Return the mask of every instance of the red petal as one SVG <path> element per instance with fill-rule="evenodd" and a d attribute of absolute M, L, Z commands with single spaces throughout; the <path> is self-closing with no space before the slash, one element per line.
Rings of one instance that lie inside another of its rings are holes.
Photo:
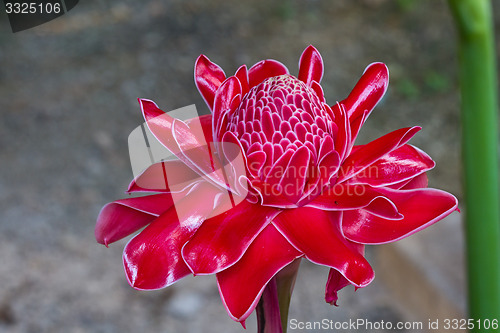
<path fill-rule="evenodd" d="M 219 161 L 213 155 L 207 141 L 210 137 L 205 136 L 207 124 L 211 116 L 196 117 L 185 122 L 173 118 L 159 109 L 155 103 L 148 100 L 140 99 L 141 108 L 148 127 L 157 140 L 174 154 L 183 162 L 194 171 L 207 180 L 226 189 L 226 186 Z"/>
<path fill-rule="evenodd" d="M 219 272 L 232 265 L 240 259 L 258 234 L 270 221 L 279 211 L 275 208 L 252 204 L 245 200 L 234 208 L 221 214 L 206 220 L 193 237 L 183 248 L 182 253 L 184 259 L 191 269 L 194 274 L 211 274 Z"/>
<path fill-rule="evenodd" d="M 311 89 L 314 91 L 321 102 L 325 102 L 324 92 L 323 91 L 322 87 L 318 82 L 314 81 L 312 81 L 311 85 Z"/>
<path fill-rule="evenodd" d="M 239 67 L 235 74 L 235 75 L 239 80 L 241 85 L 242 95 L 245 95 L 249 90 L 249 86 L 248 71 L 246 65 L 243 65 Z"/>
<path fill-rule="evenodd" d="M 412 179 L 399 189 L 410 190 L 410 189 L 427 188 L 428 186 L 428 178 L 426 174 L 422 173 Z"/>
<path fill-rule="evenodd" d="M 290 202 L 294 203 L 298 202 L 302 195 L 307 180 L 308 170 L 311 158 L 309 149 L 304 146 L 302 146 L 295 151 L 289 162 L 279 183 L 280 186 L 283 190 L 283 192 Z"/>
<path fill-rule="evenodd" d="M 341 273 L 336 270 L 332 268 L 329 272 L 328 280 L 325 289 L 325 301 L 331 305 L 337 306 L 338 296 L 338 291 L 351 284 Z M 347 241 L 349 246 L 350 245 L 352 250 L 364 256 L 364 252 L 365 246 L 363 245 Z"/>
<path fill-rule="evenodd" d="M 338 170 L 340 162 L 339 154 L 334 150 L 332 150 L 324 156 L 320 161 L 319 165 L 315 169 L 313 168 L 309 169 L 312 171 L 305 187 L 303 197 L 302 195 L 301 201 L 307 202 L 321 194 L 324 188 L 330 185 L 332 179 L 336 174 Z M 327 145 L 323 145 L 322 148 L 326 146 Z"/>
<path fill-rule="evenodd" d="M 365 110 L 365 112 L 356 117 L 349 119 L 350 135 L 351 133 L 350 142 L 350 146 L 352 147 L 362 126 L 366 120 L 369 114 L 369 110 Z"/>
<path fill-rule="evenodd" d="M 127 192 L 179 192 L 199 181 L 203 181 L 199 174 L 198 174 L 188 167 L 181 160 L 171 160 L 169 161 L 159 162 L 150 166 L 132 181 L 129 186 Z"/>
<path fill-rule="evenodd" d="M 247 158 L 239 140 L 232 132 L 226 132 L 220 145 L 224 159 L 224 167 L 226 179 L 231 191 L 232 192 L 242 197 L 247 197 L 248 191 L 247 182 L 241 179 L 246 176 Z"/>
<path fill-rule="evenodd" d="M 310 45 L 303 52 L 299 61 L 299 70 L 298 79 L 304 82 L 309 85 L 315 80 L 318 84 L 320 82 L 323 75 L 323 61 L 321 56 L 317 49 L 314 46 Z"/>
<path fill-rule="evenodd" d="M 385 64 L 379 62 L 370 64 L 365 70 L 363 74 L 347 98 L 341 102 L 346 108 L 349 119 L 354 119 L 363 114 L 368 109 L 368 115 L 382 98 L 386 92 L 389 81 L 389 75 L 387 67 Z"/>
<path fill-rule="evenodd" d="M 192 123 L 195 122 L 200 126 L 203 131 L 203 134 L 207 143 L 212 142 L 214 141 L 212 136 L 213 118 L 212 114 L 208 114 L 206 115 L 202 115 L 202 116 L 186 120 L 185 122 L 190 128 Z"/>
<path fill-rule="evenodd" d="M 280 156 L 279 156 L 270 169 L 268 168 L 265 180 L 265 182 L 271 185 L 278 184 L 283 176 L 290 161 L 294 155 L 294 151 L 288 149 Z"/>
<path fill-rule="evenodd" d="M 241 100 L 242 92 L 242 88 L 239 80 L 234 75 L 222 83 L 215 96 L 213 111 L 213 132 L 216 138 L 221 138 L 222 136 L 218 132 L 221 122 L 225 114 L 234 110 L 239 104 L 238 100 L 235 104 L 233 101 L 234 98 L 239 95 Z"/>
<path fill-rule="evenodd" d="M 330 269 L 328 278 L 325 290 L 325 301 L 331 305 L 337 306 L 338 295 L 337 292 L 350 284 L 350 283 L 341 273 L 334 269 Z"/>
<path fill-rule="evenodd" d="M 173 204 L 173 200 L 171 194 L 159 194 L 148 196 L 118 200 L 107 204 L 102 208 L 98 216 L 95 228 L 95 237 L 98 242 L 107 246 L 109 244 L 119 240 L 133 233 L 148 224 L 161 214 L 170 208 Z"/>
<path fill-rule="evenodd" d="M 349 153 L 351 140 L 351 129 L 349 124 L 349 120 L 343 105 L 338 103 L 331 107 L 335 117 L 335 122 L 338 128 L 337 135 L 335 142 L 335 149 L 339 154 L 341 162 L 342 162 Z"/>
<path fill-rule="evenodd" d="M 306 205 L 307 207 L 311 207 L 323 210 L 336 211 L 363 208 L 377 215 L 392 219 L 401 219 L 402 215 L 398 213 L 398 210 L 392 201 L 384 196 L 385 192 L 369 186 L 363 185 L 337 184 L 324 191 L 324 192 Z"/>
<path fill-rule="evenodd" d="M 425 228 L 447 216 L 457 208 L 457 199 L 452 195 L 446 192 L 435 189 L 394 190 L 386 188 L 380 188 L 379 190 L 394 203 L 404 218 L 397 221 L 385 219 L 371 214 L 363 210 L 344 211 L 344 218 L 342 224 L 342 229 L 345 237 L 352 241 L 365 244 L 377 244 L 393 242 L 406 237 L 420 230 Z"/>
<path fill-rule="evenodd" d="M 197 88 L 211 110 L 213 109 L 214 97 L 218 88 L 221 84 L 226 78 L 223 70 L 219 66 L 212 62 L 204 55 L 200 55 L 196 61 L 195 66 L 194 77 Z"/>
<path fill-rule="evenodd" d="M 293 247 L 288 242 L 276 229 L 273 225 L 268 225 L 256 238 L 248 248 L 243 256 L 236 264 L 217 274 L 217 280 L 222 300 L 231 318 L 237 321 L 243 321 L 249 316 L 256 306 L 265 287 L 272 277 L 284 267 L 302 255 L 302 254 Z"/>
<path fill-rule="evenodd" d="M 170 116 L 159 108 L 153 101 L 145 99 L 139 99 L 139 101 L 144 118 L 148 127 L 152 133 L 158 140 L 162 144 L 174 154 L 177 155 L 179 154 L 179 149 L 176 143 L 172 134 L 172 125 L 175 119 Z"/>
<path fill-rule="evenodd" d="M 381 158 L 367 167 L 361 172 L 357 174 L 349 180 L 349 183 L 355 183 L 368 184 L 374 186 L 383 186 L 395 184 L 410 179 L 431 169 L 435 166 L 434 161 L 423 151 L 413 146 L 407 144 L 385 155 Z"/>
<path fill-rule="evenodd" d="M 289 73 L 288 69 L 281 63 L 275 60 L 270 59 L 266 60 L 263 60 L 257 63 L 250 68 L 248 72 L 249 82 L 250 89 L 251 88 L 259 84 L 266 79 L 272 77 L 286 74 L 290 74 Z"/>
<path fill-rule="evenodd" d="M 225 187 L 224 177 L 221 172 L 218 162 L 214 157 L 208 144 L 211 137 L 204 136 L 211 116 L 196 117 L 185 122 L 173 118 L 166 113 L 159 109 L 155 103 L 149 100 L 139 99 L 142 111 L 148 127 L 157 140 L 174 154 L 190 168 L 204 178 L 222 187 Z"/>
<path fill-rule="evenodd" d="M 209 214 L 213 211 L 215 198 L 220 192 L 213 187 L 205 185 L 198 187 L 182 200 L 155 220 L 139 234 L 130 240 L 124 250 L 123 257 L 124 267 L 129 282 L 135 289 L 158 289 L 170 285 L 191 272 L 184 262 L 181 255 L 181 248 L 192 236 Z"/>
<path fill-rule="evenodd" d="M 370 165 L 392 151 L 397 149 L 407 143 L 422 127 L 415 126 L 410 128 L 404 128 L 391 132 L 365 145 L 355 147 L 356 149 L 352 151 L 350 155 L 346 158 L 339 171 L 339 177 L 338 182 L 344 181 L 354 176 L 364 170 Z"/>
<path fill-rule="evenodd" d="M 367 286 L 374 279 L 374 273 L 371 267 L 364 257 L 352 250 L 350 246 L 339 231 L 342 213 L 338 212 L 326 212 L 317 209 L 305 207 L 301 207 L 293 210 L 285 210 L 275 218 L 272 222 L 283 235 L 295 248 L 304 253 L 307 258 L 315 263 L 328 266 L 336 269 L 353 284 L 359 287 Z"/>
<path fill-rule="evenodd" d="M 173 121 L 172 130 L 175 141 L 180 151 L 179 158 L 187 165 L 205 179 L 223 188 L 227 188 L 223 171 L 219 159 L 215 156 L 213 151 L 215 148 L 211 143 L 205 141 L 203 125 L 197 121 L 191 121 L 188 124 L 178 120 Z"/>
<path fill-rule="evenodd" d="M 423 173 L 419 175 L 418 175 L 413 178 L 408 180 L 409 179 L 394 184 L 388 185 L 387 184 L 387 188 L 394 189 L 408 189 L 427 188 L 428 186 L 428 178 L 426 174 L 427 173 Z"/>

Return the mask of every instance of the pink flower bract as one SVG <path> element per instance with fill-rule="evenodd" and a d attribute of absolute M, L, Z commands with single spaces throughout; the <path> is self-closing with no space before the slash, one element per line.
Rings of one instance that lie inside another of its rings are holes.
<path fill-rule="evenodd" d="M 231 318 L 243 323 L 254 309 L 266 285 L 278 271 L 300 257 L 331 268 L 326 287 L 326 301 L 332 304 L 337 302 L 337 291 L 346 286 L 364 287 L 374 279 L 374 272 L 364 256 L 364 245 L 389 243 L 406 237 L 440 220 L 457 208 L 457 199 L 447 192 L 427 187 L 426 171 L 434 167 L 434 162 L 426 153 L 407 143 L 421 127 L 401 128 L 364 145 L 354 145 L 358 132 L 387 89 L 389 77 L 387 68 L 382 62 L 369 65 L 347 98 L 331 106 L 327 104 L 320 83 L 323 73 L 323 61 L 318 51 L 309 45 L 300 58 L 298 77 L 292 76 L 284 65 L 274 60 L 264 60 L 251 67 L 241 66 L 234 75 L 227 78 L 222 69 L 203 55 L 198 58 L 195 67 L 195 83 L 213 113 L 183 122 L 170 117 L 149 100 L 139 100 L 146 123 L 156 138 L 179 159 L 153 164 L 130 184 L 128 192 L 158 192 L 152 195 L 119 200 L 105 205 L 98 217 L 95 232 L 98 242 L 107 245 L 146 227 L 130 240 L 124 249 L 123 260 L 127 279 L 135 289 L 156 289 L 166 287 L 189 274 L 216 274 L 221 298 Z M 225 143 L 237 147 L 244 163 L 242 172 L 232 165 Z M 171 180 L 165 178 L 165 172 L 176 175 L 174 180 L 188 185 L 174 191 Z"/>

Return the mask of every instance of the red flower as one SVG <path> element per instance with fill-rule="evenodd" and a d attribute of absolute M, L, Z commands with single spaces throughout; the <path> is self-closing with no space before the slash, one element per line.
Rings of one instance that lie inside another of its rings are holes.
<path fill-rule="evenodd" d="M 337 299 L 337 291 L 349 284 L 359 287 L 367 286 L 375 276 L 364 256 L 364 245 L 388 243 L 404 238 L 440 220 L 457 208 L 457 199 L 448 192 L 427 188 L 426 172 L 435 166 L 433 160 L 420 149 L 406 144 L 421 127 L 402 128 L 385 135 L 365 145 L 353 145 L 359 130 L 387 89 L 389 72 L 383 62 L 369 65 L 349 96 L 331 107 L 326 103 L 320 83 L 323 73 L 323 62 L 317 50 L 310 45 L 300 57 L 298 77 L 292 76 L 284 65 L 274 60 L 264 60 L 251 67 L 241 66 L 232 77 L 226 78 L 223 70 L 203 55 L 198 58 L 195 67 L 195 83 L 213 113 L 183 122 L 172 118 L 149 100 L 139 100 L 147 125 L 156 138 L 179 159 L 153 164 L 130 184 L 129 192 L 153 191 L 159 194 L 115 201 L 104 206 L 98 218 L 95 232 L 98 242 L 107 245 L 148 226 L 129 241 L 124 250 L 123 261 L 129 283 L 136 289 L 156 289 L 166 287 L 189 274 L 216 274 L 221 298 L 231 318 L 243 322 L 254 309 L 267 283 L 284 267 L 300 257 L 331 268 L 326 288 L 326 301 L 333 304 Z M 235 156 L 239 154 L 243 165 L 238 168 Z"/>

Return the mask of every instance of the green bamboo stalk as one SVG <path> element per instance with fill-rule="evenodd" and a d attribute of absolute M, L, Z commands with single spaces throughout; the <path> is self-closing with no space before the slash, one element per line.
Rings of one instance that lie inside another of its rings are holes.
<path fill-rule="evenodd" d="M 459 36 L 459 58 L 461 91 L 462 151 L 464 170 L 466 235 L 467 255 L 469 312 L 470 318 L 477 320 L 500 319 L 500 205 L 498 169 L 498 104 L 494 39 L 491 5 L 490 0 L 448 0 L 458 28 Z M 477 324 L 474 331 L 479 331 Z"/>

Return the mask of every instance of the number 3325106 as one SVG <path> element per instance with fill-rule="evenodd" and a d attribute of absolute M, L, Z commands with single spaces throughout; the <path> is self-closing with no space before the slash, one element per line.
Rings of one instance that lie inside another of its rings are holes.
<path fill-rule="evenodd" d="M 61 12 L 61 5 L 59 2 L 51 3 L 50 2 L 44 3 L 17 2 L 11 3 L 9 2 L 5 4 L 6 6 L 6 13 L 9 14 L 50 14 L 54 13 L 57 14 Z"/>

